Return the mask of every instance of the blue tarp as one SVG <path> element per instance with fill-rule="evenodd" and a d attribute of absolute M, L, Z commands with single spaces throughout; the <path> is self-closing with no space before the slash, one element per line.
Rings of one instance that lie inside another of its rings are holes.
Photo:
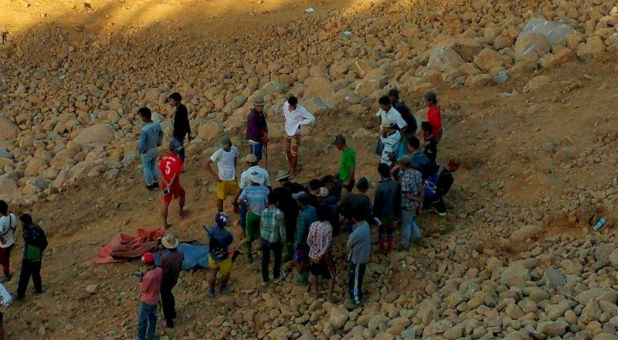
<path fill-rule="evenodd" d="M 189 270 L 197 268 L 209 268 L 208 260 L 208 256 L 209 252 L 208 247 L 196 241 L 188 243 L 179 243 L 178 249 L 184 253 L 184 259 L 182 265 L 182 270 Z M 156 266 L 160 265 L 159 252 L 154 253 Z"/>

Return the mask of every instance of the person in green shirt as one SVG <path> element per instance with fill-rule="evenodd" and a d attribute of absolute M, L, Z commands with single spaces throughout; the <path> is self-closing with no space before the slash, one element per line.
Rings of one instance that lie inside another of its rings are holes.
<path fill-rule="evenodd" d="M 355 172 L 356 158 L 356 154 L 353 148 L 349 147 L 346 143 L 345 137 L 340 134 L 335 137 L 335 141 L 334 143 L 337 149 L 341 151 L 340 165 L 339 170 L 337 176 L 342 186 L 341 198 L 343 198 L 347 193 L 351 192 L 354 186 L 355 182 L 354 178 Z"/>

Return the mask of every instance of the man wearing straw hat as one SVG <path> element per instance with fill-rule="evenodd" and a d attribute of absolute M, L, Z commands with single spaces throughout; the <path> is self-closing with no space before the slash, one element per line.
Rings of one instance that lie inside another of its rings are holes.
<path fill-rule="evenodd" d="M 247 121 L 246 134 L 246 138 L 248 141 L 250 149 L 250 153 L 256 156 L 258 162 L 262 159 L 263 151 L 267 144 L 268 127 L 263 109 L 265 104 L 264 98 L 260 96 L 255 96 L 253 103 L 254 105 L 249 114 Z"/>
<path fill-rule="evenodd" d="M 176 237 L 172 234 L 167 234 L 161 239 L 161 243 L 164 248 L 161 252 L 160 257 L 160 265 L 163 270 L 163 277 L 160 290 L 161 294 L 161 303 L 165 321 L 164 325 L 168 328 L 174 328 L 174 319 L 176 318 L 175 299 L 172 290 L 176 284 L 182 268 L 182 264 L 184 257 L 183 253 L 177 249 L 179 243 Z"/>

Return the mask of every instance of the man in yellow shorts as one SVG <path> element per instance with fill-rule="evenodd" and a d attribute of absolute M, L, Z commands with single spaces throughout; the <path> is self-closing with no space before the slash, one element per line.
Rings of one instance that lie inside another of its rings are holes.
<path fill-rule="evenodd" d="M 233 236 L 229 231 L 225 229 L 229 222 L 229 215 L 223 212 L 218 212 L 215 217 L 215 225 L 208 228 L 207 231 L 209 239 L 209 252 L 208 261 L 211 268 L 209 279 L 209 288 L 208 295 L 213 298 L 215 294 L 216 277 L 218 272 L 221 272 L 220 288 L 220 292 L 224 293 L 230 290 L 227 285 L 232 267 L 232 259 L 229 255 L 229 247 L 233 240 Z"/>
<path fill-rule="evenodd" d="M 223 212 L 223 202 L 228 195 L 234 195 L 238 190 L 238 185 L 235 177 L 238 153 L 238 149 L 232 145 L 230 137 L 226 135 L 223 138 L 221 142 L 221 146 L 209 159 L 206 164 L 206 168 L 217 181 L 216 193 L 217 201 L 217 208 L 219 212 Z M 214 161 L 217 165 L 218 169 L 218 174 L 214 172 L 211 165 Z"/>

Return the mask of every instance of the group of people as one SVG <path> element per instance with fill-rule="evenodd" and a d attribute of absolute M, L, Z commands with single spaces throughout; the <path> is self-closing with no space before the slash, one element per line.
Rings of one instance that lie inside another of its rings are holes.
<path fill-rule="evenodd" d="M 43 253 L 48 245 L 47 239 L 45 233 L 42 228 L 35 224 L 30 214 L 24 213 L 19 217 L 23 230 L 23 238 L 24 244 L 20 275 L 17 290 L 17 300 L 24 300 L 28 285 L 31 277 L 34 284 L 35 292 L 40 295 L 43 291 L 40 272 Z M 9 212 L 9 206 L 6 201 L 0 200 L 0 265 L 2 265 L 4 275 L 0 280 L 0 302 L 3 306 L 8 307 L 12 300 L 12 296 L 3 284 L 11 280 L 12 276 L 10 269 L 10 258 L 11 252 L 16 243 L 15 237 L 17 228 L 17 218 L 14 214 Z M 3 317 L 0 311 L 0 339 L 4 339 Z"/>
<path fill-rule="evenodd" d="M 423 237 L 415 217 L 424 210 L 435 206 L 438 213 L 441 231 L 447 231 L 446 207 L 442 198 L 449 190 L 454 180 L 453 174 L 459 166 L 459 161 L 451 160 L 444 166 L 437 164 L 437 147 L 443 132 L 440 110 L 435 92 L 425 94 L 424 99 L 428 108 L 426 120 L 421 122 L 418 138 L 416 119 L 406 104 L 399 99 L 399 91 L 393 89 L 379 100 L 380 109 L 376 115 L 380 120 L 380 134 L 376 151 L 380 158 L 377 172 L 379 176 L 372 201 L 367 194 L 371 184 L 365 176 L 356 180 L 356 154 L 343 135 L 336 135 L 333 144 L 340 152 L 339 173 L 310 181 L 307 185 L 292 182 L 300 169 L 298 157 L 303 127 L 314 122 L 316 118 L 291 95 L 277 111 L 285 117 L 283 147 L 288 163 L 288 169 L 277 172 L 278 187 L 274 188 L 268 172 L 259 162 L 267 163 L 268 127 L 264 110 L 265 100 L 256 96 L 247 120 L 246 137 L 249 147 L 248 154 L 239 159 L 239 151 L 228 136 L 222 136 L 220 147 L 206 160 L 205 168 L 216 182 L 216 213 L 214 225 L 208 228 L 210 273 L 208 296 L 215 296 L 219 274 L 219 293 L 227 292 L 233 257 L 230 248 L 234 239 L 229 227 L 231 218 L 224 210 L 224 201 L 231 196 L 234 212 L 240 214 L 241 246 L 250 264 L 254 259 L 254 243 L 258 241 L 261 251 L 261 273 L 263 286 L 283 280 L 286 275 L 281 263 L 292 260 L 297 270 L 297 284 L 310 285 L 313 292 L 319 295 L 318 280 L 322 278 L 328 281 L 327 298 L 332 299 L 336 267 L 333 255 L 333 237 L 342 232 L 348 233 L 348 298 L 345 304 L 350 308 L 361 305 L 363 296 L 362 281 L 371 250 L 371 226 L 377 227 L 379 249 L 386 254 L 393 250 L 397 230 L 401 230 L 399 249 L 409 249 L 413 237 L 418 241 Z M 180 182 L 184 160 L 184 138 L 192 139 L 186 110 L 179 93 L 173 93 L 167 100 L 175 108 L 173 137 L 169 143 L 169 153 L 160 159 L 158 169 L 155 165 L 157 150 L 164 138 L 160 125 L 152 120 L 149 108 L 141 108 L 138 112 L 144 122 L 139 144 L 147 188 L 152 191 L 160 186 L 163 191 L 162 215 L 164 226 L 168 229 L 168 206 L 174 198 L 179 200 L 179 217 L 183 217 L 185 191 Z M 155 322 L 156 296 L 152 292 L 159 288 L 167 327 L 173 327 L 174 311 L 171 291 L 178 278 L 177 272 L 165 267 L 171 261 L 161 261 L 162 270 L 152 269 L 142 277 L 142 303 L 138 338 L 152 338 L 154 328 L 145 325 Z M 237 176 L 238 162 L 246 163 L 246 170 Z M 155 261 L 146 253 L 142 260 L 150 266 Z M 173 275 L 166 281 L 166 271 Z M 271 273 L 271 254 L 274 261 Z"/>

